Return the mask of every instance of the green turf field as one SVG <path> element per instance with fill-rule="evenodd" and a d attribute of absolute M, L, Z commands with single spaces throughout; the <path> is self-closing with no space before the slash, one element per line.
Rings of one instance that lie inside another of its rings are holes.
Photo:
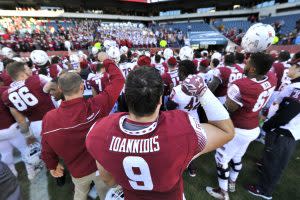
<path fill-rule="evenodd" d="M 210 153 L 210 154 L 199 157 L 196 162 L 198 166 L 197 176 L 193 178 L 189 177 L 188 173 L 184 173 L 185 187 L 185 195 L 188 200 L 202 199 L 206 200 L 209 199 L 213 199 L 206 193 L 205 188 L 207 186 L 217 186 L 217 181 L 214 157 L 214 153 Z M 251 196 L 244 188 L 244 185 L 251 183 L 255 183 L 258 174 L 255 165 L 255 161 L 260 158 L 261 153 L 263 149 L 263 145 L 257 142 L 253 142 L 249 147 L 243 161 L 243 168 L 238 179 L 237 186 L 237 192 L 230 194 L 231 199 L 236 200 L 260 199 Z M 300 200 L 300 149 L 299 145 L 296 151 L 290 162 L 288 167 L 283 176 L 280 183 L 273 196 L 273 199 L 278 200 Z M 65 186 L 61 188 L 57 186 L 53 179 L 48 174 L 48 180 L 43 180 L 48 182 L 48 192 L 49 198 L 42 194 L 45 193 L 44 188 L 36 188 L 33 192 L 41 193 L 41 195 L 40 199 L 35 199 L 30 197 L 29 188 L 29 182 L 25 175 L 23 163 L 18 164 L 19 178 L 21 184 L 24 200 L 71 200 L 73 195 L 70 177 L 68 177 L 66 182 L 68 182 Z"/>

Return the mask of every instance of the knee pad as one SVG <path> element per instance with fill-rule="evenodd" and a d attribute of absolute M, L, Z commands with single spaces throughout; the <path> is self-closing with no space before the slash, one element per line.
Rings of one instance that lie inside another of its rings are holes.
<path fill-rule="evenodd" d="M 229 164 L 232 170 L 236 172 L 239 172 L 241 170 L 242 166 L 242 162 L 241 161 L 239 162 L 234 162 L 232 159 Z"/>
<path fill-rule="evenodd" d="M 217 174 L 219 178 L 226 180 L 229 178 L 229 167 L 221 164 L 219 163 L 217 163 Z"/>

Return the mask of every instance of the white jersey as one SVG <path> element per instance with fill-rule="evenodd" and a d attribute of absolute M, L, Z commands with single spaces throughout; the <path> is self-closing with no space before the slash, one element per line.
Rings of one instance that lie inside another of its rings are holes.
<path fill-rule="evenodd" d="M 133 70 L 133 68 L 134 68 L 136 64 L 135 63 L 125 62 L 126 63 L 121 63 L 119 64 L 119 68 L 121 71 L 124 77 L 125 78 L 126 78 L 131 70 Z"/>
<path fill-rule="evenodd" d="M 84 94 L 82 95 L 87 96 L 92 96 L 92 88 L 89 82 L 95 75 L 94 73 L 89 73 L 87 80 L 84 80 L 83 78 L 84 84 Z"/>
<path fill-rule="evenodd" d="M 199 121 L 200 121 L 199 118 L 197 111 L 197 109 L 200 104 L 200 100 L 198 97 L 190 96 L 186 95 L 183 91 L 182 92 L 181 85 L 177 85 L 179 86 L 174 87 L 171 93 L 170 98 L 173 102 L 177 103 L 178 105 L 177 109 L 182 110 L 186 112 L 190 115 L 195 119 Z"/>

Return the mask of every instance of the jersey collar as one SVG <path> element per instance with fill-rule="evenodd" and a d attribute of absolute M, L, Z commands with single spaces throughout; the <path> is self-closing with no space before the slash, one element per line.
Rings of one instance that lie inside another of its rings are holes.
<path fill-rule="evenodd" d="M 123 132 L 129 135 L 140 136 L 148 134 L 154 131 L 157 126 L 157 120 L 151 124 L 147 127 L 143 129 L 135 131 L 133 131 L 125 129 L 123 125 L 125 120 L 128 118 L 128 115 L 126 115 L 122 116 L 119 120 L 119 126 L 122 132 Z"/>

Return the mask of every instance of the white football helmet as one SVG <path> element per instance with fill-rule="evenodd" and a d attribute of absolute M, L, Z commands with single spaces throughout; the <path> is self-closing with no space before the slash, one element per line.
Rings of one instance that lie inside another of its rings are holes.
<path fill-rule="evenodd" d="M 163 53 L 164 58 L 167 60 L 171 57 L 173 57 L 174 53 L 173 55 L 173 50 L 169 48 L 166 48 Z"/>
<path fill-rule="evenodd" d="M 98 52 L 99 51 L 97 47 L 92 47 L 91 52 L 93 55 L 96 55 Z"/>
<path fill-rule="evenodd" d="M 12 57 L 13 59 L 14 54 L 13 50 L 7 47 L 3 47 L 1 51 L 2 51 L 2 55 L 6 57 L 11 59 Z"/>
<path fill-rule="evenodd" d="M 77 69 L 80 65 L 80 59 L 78 55 L 76 54 L 71 54 L 69 57 L 71 65 L 72 65 L 73 69 Z"/>
<path fill-rule="evenodd" d="M 248 53 L 253 53 L 263 51 L 267 49 L 271 45 L 273 41 L 275 36 L 275 32 L 273 27 L 270 25 L 259 23 L 257 23 L 250 27 L 244 36 L 241 44 L 242 48 Z"/>
<path fill-rule="evenodd" d="M 126 54 L 127 54 L 128 50 L 128 47 L 126 46 L 122 46 L 120 49 L 120 51 L 121 55 Z"/>
<path fill-rule="evenodd" d="M 34 142 L 36 143 L 31 144 L 26 148 L 22 158 L 22 160 L 26 163 L 30 165 L 36 166 L 40 164 L 41 162 L 40 155 L 41 157 L 41 147 L 39 143 L 38 142 Z"/>
<path fill-rule="evenodd" d="M 84 53 L 84 52 L 80 50 L 81 51 L 77 51 L 79 52 L 77 53 L 80 59 L 87 59 L 87 55 L 85 54 Z"/>
<path fill-rule="evenodd" d="M 43 66 L 44 65 L 49 61 L 49 57 L 45 51 L 41 50 L 35 50 L 33 51 L 32 51 L 30 55 L 30 59 L 31 59 L 33 63 L 39 66 Z"/>
<path fill-rule="evenodd" d="M 201 56 L 205 55 L 204 54 L 208 55 L 208 51 L 207 50 L 203 50 L 202 52 L 201 50 Z"/>
<path fill-rule="evenodd" d="M 191 47 L 187 46 L 184 47 L 183 46 L 180 50 L 179 55 L 181 61 L 186 60 L 191 60 L 192 62 L 193 58 L 193 49 Z"/>
<path fill-rule="evenodd" d="M 120 52 L 119 48 L 115 47 L 110 47 L 107 52 L 109 58 L 113 60 L 117 63 L 120 61 Z"/>
<path fill-rule="evenodd" d="M 71 45 L 70 41 L 66 41 L 65 40 L 64 45 L 67 50 L 70 50 L 71 49 Z"/>
<path fill-rule="evenodd" d="M 211 56 L 211 60 L 216 59 L 220 61 L 221 61 L 222 55 L 218 52 L 217 52 L 213 53 L 213 55 Z"/>
<path fill-rule="evenodd" d="M 124 194 L 122 189 L 121 186 L 117 186 L 117 187 L 109 189 L 106 195 L 105 200 L 124 200 Z"/>
<path fill-rule="evenodd" d="M 104 40 L 103 45 L 106 49 L 107 51 L 111 46 L 111 41 L 109 40 Z"/>

